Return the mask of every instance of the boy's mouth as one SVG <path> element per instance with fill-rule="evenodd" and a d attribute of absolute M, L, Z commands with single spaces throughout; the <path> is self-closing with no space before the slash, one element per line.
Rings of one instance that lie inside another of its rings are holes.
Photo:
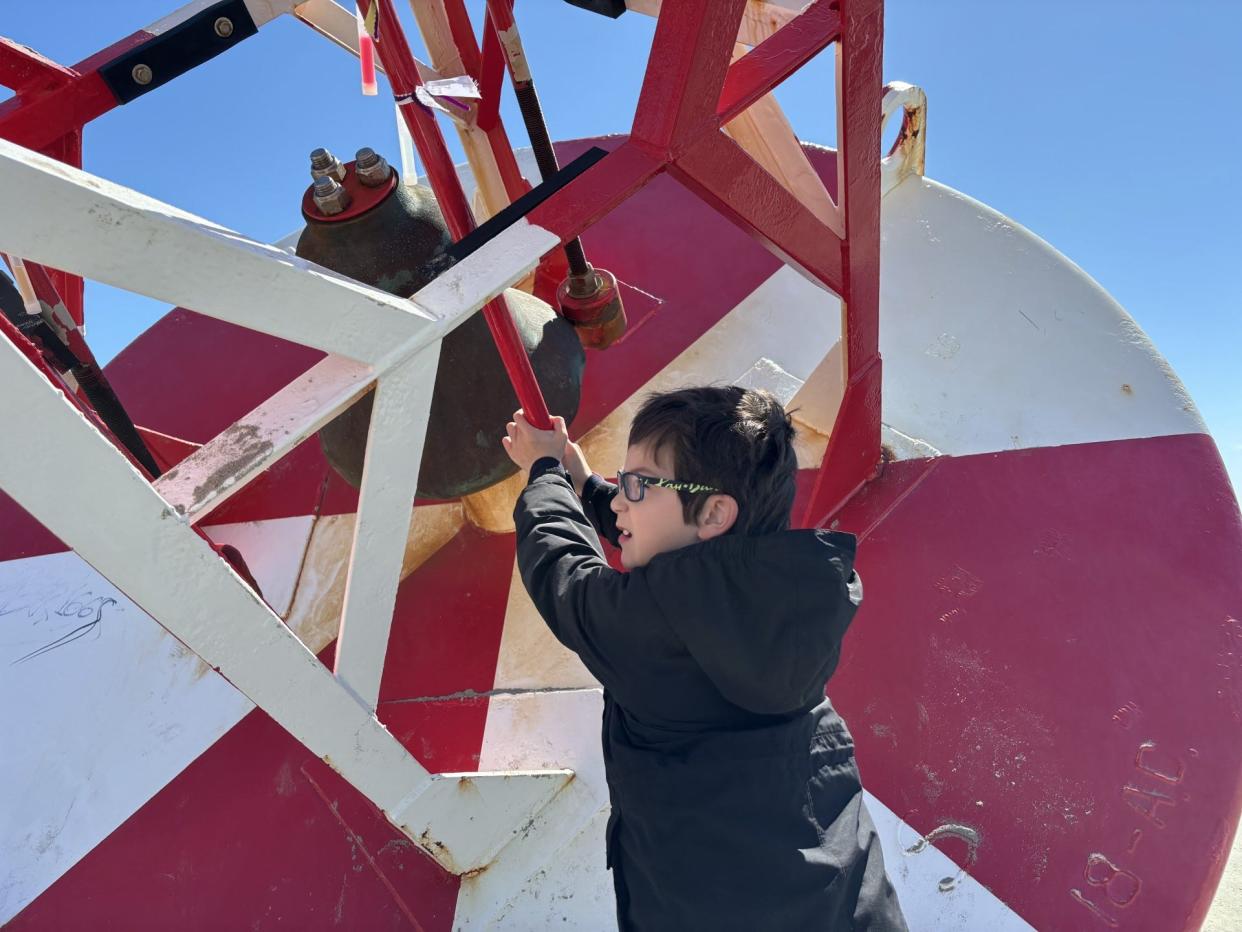
<path fill-rule="evenodd" d="M 623 545 L 632 538 L 632 533 L 626 529 L 618 528 L 618 539 L 619 545 Z"/>

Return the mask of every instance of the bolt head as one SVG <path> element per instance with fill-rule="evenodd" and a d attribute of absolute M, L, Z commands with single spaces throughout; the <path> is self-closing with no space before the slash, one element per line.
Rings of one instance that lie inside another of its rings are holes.
<path fill-rule="evenodd" d="M 131 76 L 135 83 L 144 86 L 150 84 L 153 79 L 153 71 L 150 66 L 141 63 L 134 66 L 131 72 Z"/>
<path fill-rule="evenodd" d="M 214 30 L 219 37 L 224 38 L 231 36 L 234 30 L 234 25 L 230 18 L 221 16 L 214 21 Z"/>

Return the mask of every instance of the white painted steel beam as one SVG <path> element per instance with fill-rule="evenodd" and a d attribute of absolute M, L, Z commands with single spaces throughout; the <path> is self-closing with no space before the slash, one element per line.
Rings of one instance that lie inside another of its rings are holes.
<path fill-rule="evenodd" d="M 0 339 L 0 394 L 22 402 L 0 408 L 0 432 L 23 456 L 0 457 L 0 488 L 312 751 L 330 764 L 446 868 L 460 873 L 478 869 L 558 793 L 573 776 L 566 771 L 431 776 L 379 722 L 323 665 L 124 457 L 11 343 Z"/>
<path fill-rule="evenodd" d="M 0 184 L 5 192 L 4 210 L 0 212 L 0 251 L 62 269 L 266 333 L 372 364 L 405 347 L 407 353 L 443 335 L 447 321 L 412 303 L 372 288 L 145 196 L 0 139 Z"/>
<path fill-rule="evenodd" d="M 176 513 L 196 523 L 243 488 L 248 481 L 263 472 L 365 393 L 374 378 L 370 367 L 341 357 L 329 355 L 169 471 L 156 482 L 154 487 Z"/>
<path fill-rule="evenodd" d="M 69 271 L 236 324 L 376 366 L 377 374 L 437 339 L 501 291 L 524 278 L 544 254 L 559 245 L 559 236 L 522 218 L 406 301 L 380 291 L 153 199 L 0 139 L 0 185 L 5 189 L 5 209 L 0 212 L 0 251 Z"/>
<path fill-rule="evenodd" d="M 379 380 L 371 416 L 357 516 L 334 672 L 370 710 L 376 709 L 395 601 L 415 497 L 440 349 L 438 341 Z"/>

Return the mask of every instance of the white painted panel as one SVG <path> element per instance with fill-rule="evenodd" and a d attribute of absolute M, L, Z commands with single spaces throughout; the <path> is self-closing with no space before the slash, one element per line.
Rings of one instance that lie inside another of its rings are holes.
<path fill-rule="evenodd" d="M 884 368 L 883 420 L 905 436 L 952 455 L 1207 431 L 1183 386 L 1133 319 L 1089 276 L 1042 240 L 992 209 L 936 182 L 911 176 L 883 199 L 880 339 Z"/>
<path fill-rule="evenodd" d="M 1032 927 L 1003 902 L 933 845 L 924 846 L 916 853 L 909 853 L 920 841 L 921 835 L 874 796 L 865 791 L 865 804 L 876 826 L 883 850 L 886 870 L 897 891 L 910 932 L 943 932 L 950 929 L 962 932 L 1031 932 Z"/>
<path fill-rule="evenodd" d="M 587 670 L 577 655 L 560 644 L 551 633 L 525 589 L 515 559 L 494 683 L 496 689 L 533 689 L 554 686 L 560 688 L 571 687 L 596 688 L 600 685 Z"/>
<path fill-rule="evenodd" d="M 478 929 L 547 928 L 593 929 L 607 928 L 596 908 L 601 903 L 612 904 L 610 878 L 603 869 L 603 831 L 596 835 L 589 829 L 607 809 L 608 799 L 599 736 L 603 692 L 597 689 L 495 695 L 491 698 L 480 756 L 480 768 L 504 770 L 563 766 L 573 768 L 576 777 L 546 809 L 524 829 L 521 837 L 502 850 L 486 872 L 463 878 L 453 928 L 460 930 Z M 592 834 L 599 852 L 593 861 L 601 870 L 589 871 L 579 856 L 590 846 Z M 554 891 L 574 893 L 550 904 L 544 899 Z M 544 913 L 557 919 L 542 926 L 533 920 Z"/>
<path fill-rule="evenodd" d="M 0 924 L 7 921 L 80 859 L 251 710 L 254 706 L 73 552 L 0 563 L 0 787 L 0 859 Z"/>
<path fill-rule="evenodd" d="M 266 602 L 280 617 L 287 617 L 306 553 L 314 518 L 308 515 L 271 520 L 214 525 L 203 529 L 214 543 L 232 545 L 238 549 L 259 586 Z"/>

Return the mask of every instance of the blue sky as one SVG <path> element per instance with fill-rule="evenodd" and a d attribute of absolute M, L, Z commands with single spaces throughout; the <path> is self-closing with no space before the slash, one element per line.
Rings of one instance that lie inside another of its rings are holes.
<path fill-rule="evenodd" d="M 1242 320 L 1236 270 L 1242 258 L 1237 158 L 1242 149 L 1242 123 L 1234 113 L 1242 66 L 1236 39 L 1242 32 L 1242 1 L 1188 0 L 1176 5 L 1151 0 L 888 0 L 884 77 L 919 84 L 929 95 L 927 174 L 990 205 L 1042 236 L 1099 281 L 1140 323 L 1183 379 L 1211 429 L 1237 487 L 1242 487 Z M 396 155 L 390 98 L 363 98 L 357 94 L 357 64 L 287 16 L 220 58 L 90 125 L 86 135 L 86 169 L 260 239 L 273 240 L 297 227 L 307 151 L 321 144 L 347 154 L 365 144 Z M 565 138 L 628 130 L 655 22 L 632 12 L 613 22 L 550 0 L 517 0 L 519 21 L 553 136 Z M 0 32 L 68 65 L 170 12 L 176 1 L 49 0 L 39 4 L 4 4 Z M 161 304 L 94 284 L 88 289 L 88 332 L 98 355 L 107 360 L 168 309 Z M 797 132 L 809 141 L 834 142 L 831 56 L 823 56 L 777 92 Z M 524 144 L 516 109 L 507 98 L 504 113 L 512 140 Z M 467 0 L 476 15 L 482 0 Z"/>

